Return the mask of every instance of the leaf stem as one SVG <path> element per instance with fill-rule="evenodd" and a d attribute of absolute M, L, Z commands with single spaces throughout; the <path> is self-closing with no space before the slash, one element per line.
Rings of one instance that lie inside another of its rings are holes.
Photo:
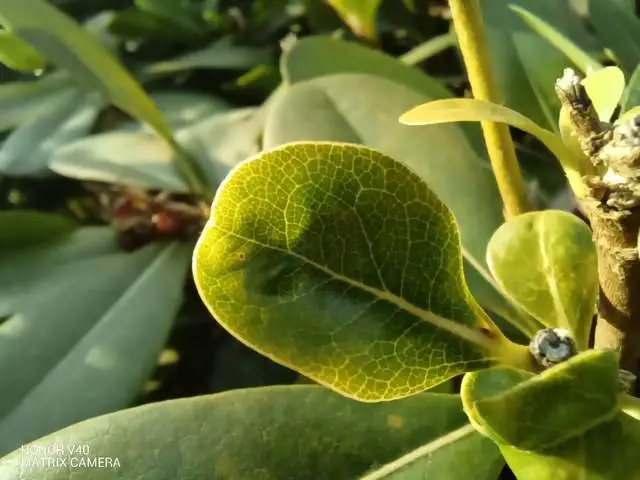
<path fill-rule="evenodd" d="M 463 57 L 474 98 L 499 104 L 501 103 L 493 74 L 478 0 L 449 0 L 453 23 Z M 531 210 L 531 206 L 526 194 L 525 184 L 518 163 L 513 142 L 507 125 L 493 122 L 480 122 L 492 167 L 503 202 L 507 216 L 514 216 Z"/>

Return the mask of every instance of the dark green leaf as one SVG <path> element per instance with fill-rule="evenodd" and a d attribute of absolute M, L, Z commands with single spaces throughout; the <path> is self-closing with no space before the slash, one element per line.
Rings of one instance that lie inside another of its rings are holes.
<path fill-rule="evenodd" d="M 616 418 L 589 430 L 583 435 L 572 439 L 562 444 L 542 452 L 522 451 L 510 446 L 501 446 L 502 453 L 519 480 L 548 480 L 569 479 L 592 480 L 640 480 L 640 463 L 637 455 L 640 442 L 640 422 L 624 414 L 619 414 Z"/>
<path fill-rule="evenodd" d="M 143 406 L 88 420 L 44 438 L 28 447 L 87 445 L 90 457 L 108 457 L 119 462 L 118 478 L 125 480 L 247 480 L 251 479 L 324 480 L 351 480 L 359 478 L 376 466 L 387 463 L 425 445 L 431 445 L 461 429 L 469 430 L 457 395 L 424 394 L 399 401 L 365 405 L 348 399 L 317 386 L 292 386 L 259 388 L 164 402 Z M 468 480 L 469 469 L 453 455 L 461 450 L 445 442 L 440 448 L 433 448 L 421 458 L 424 470 L 439 480 Z M 497 448 L 477 434 L 469 432 L 465 453 L 471 457 L 483 459 L 484 466 L 493 464 L 495 474 L 501 462 Z M 21 463 L 24 458 L 19 450 L 0 460 L 0 477 L 13 478 L 25 473 Z M 78 469 L 71 470 L 76 480 L 112 480 L 115 473 L 111 468 Z M 67 468 L 47 468 L 47 480 L 67 480 L 71 471 Z M 494 480 L 496 476 L 473 474 L 475 480 Z M 61 454 L 70 460 L 73 455 Z M 38 454 L 28 456 L 37 460 Z"/>
<path fill-rule="evenodd" d="M 211 216 L 194 251 L 194 278 L 200 294 L 214 317 L 247 345 L 310 378 L 350 396 L 367 401 L 400 398 L 419 392 L 461 373 L 520 355 L 526 348 L 509 343 L 473 299 L 464 282 L 458 234 L 453 215 L 414 173 L 389 157 L 362 146 L 334 143 L 295 143 L 272 150 L 238 166 L 218 189 Z"/>
<path fill-rule="evenodd" d="M 27 442 L 78 421 L 125 407 L 135 398 L 156 363 L 180 303 L 190 254 L 190 245 L 168 245 L 156 244 L 133 253 L 119 253 L 111 228 L 78 229 L 66 242 L 13 252 L 0 260 L 0 316 L 8 317 L 0 326 L 0 432 L 0 452 L 8 452 Z"/>
<path fill-rule="evenodd" d="M 628 82 L 624 93 L 620 103 L 621 107 L 621 112 L 626 112 L 635 107 L 640 106 L 640 65 L 638 65 Z"/>
<path fill-rule="evenodd" d="M 151 64 L 142 70 L 145 75 L 161 75 L 170 74 L 187 70 L 200 69 L 249 69 L 264 63 L 271 63 L 271 54 L 270 49 L 233 45 L 231 38 L 226 37 L 201 50 L 190 52 L 172 59 Z"/>
<path fill-rule="evenodd" d="M 75 222 L 65 217 L 59 215 L 28 210 L 13 210 L 9 211 L 0 211 L 0 255 L 6 249 L 13 250 L 11 249 L 22 248 L 38 244 L 50 242 L 57 240 L 72 232 L 77 226 Z"/>
<path fill-rule="evenodd" d="M 537 375 L 519 370 L 501 367 L 482 370 L 468 374 L 463 379 L 461 393 L 465 410 L 479 430 L 500 444 L 505 444 L 526 450 L 536 450 L 551 447 L 578 436 L 590 429 L 615 417 L 619 411 L 618 401 L 619 393 L 618 365 L 619 355 L 611 350 L 600 351 L 588 350 Z"/>
<path fill-rule="evenodd" d="M 494 277 L 508 296 L 545 326 L 563 328 L 572 333 L 578 347 L 582 350 L 587 348 L 599 288 L 596 251 L 590 228 L 575 215 L 561 211 L 548 210 L 520 215 L 509 220 L 498 229 L 489 243 L 487 253 L 488 263 Z"/>
<path fill-rule="evenodd" d="M 640 28 L 640 21 L 633 13 L 612 0 L 589 0 L 590 19 L 596 31 L 604 46 L 612 50 L 622 69 L 629 75 L 635 70 L 640 62 L 640 39 L 638 35 Z"/>

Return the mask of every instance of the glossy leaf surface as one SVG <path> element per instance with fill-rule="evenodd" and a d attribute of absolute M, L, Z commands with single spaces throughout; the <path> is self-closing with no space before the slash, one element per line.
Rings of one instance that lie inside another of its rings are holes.
<path fill-rule="evenodd" d="M 587 348 L 591 324 L 595 309 L 598 290 L 597 254 L 589 227 L 575 215 L 561 211 L 548 210 L 541 212 L 531 212 L 510 219 L 497 230 L 488 245 L 487 258 L 490 270 L 504 292 L 524 309 L 546 326 L 564 328 L 571 332 L 579 349 Z"/>
<path fill-rule="evenodd" d="M 467 374 L 463 380 L 461 391 L 465 411 L 482 432 L 500 444 L 506 444 L 525 450 L 539 450 L 557 445 L 574 437 L 578 437 L 591 428 L 613 419 L 619 412 L 618 354 L 613 351 L 590 351 L 581 353 L 537 375 L 519 370 L 497 367 Z"/>
<path fill-rule="evenodd" d="M 466 275 L 474 297 L 484 306 L 511 320 L 524 332 L 533 333 L 538 329 L 535 321 L 523 320 L 492 283 L 485 260 L 486 246 L 492 234 L 503 221 L 502 206 L 493 175 L 487 164 L 480 159 L 461 130 L 455 126 L 435 126 L 422 129 L 408 128 L 398 123 L 397 118 L 410 107 L 431 98 L 417 90 L 379 76 L 359 74 L 342 74 L 322 77 L 294 84 L 276 96 L 266 118 L 263 147 L 269 148 L 295 141 L 338 141 L 362 144 L 388 155 L 413 169 L 453 212 L 461 232 Z M 457 194 L 463 188 L 465 195 Z"/>
<path fill-rule="evenodd" d="M 465 371 L 489 365 L 497 360 L 495 348 L 509 348 L 504 338 L 472 298 L 464 281 L 458 234 L 453 215 L 417 175 L 398 162 L 372 149 L 350 144 L 326 143 L 295 143 L 274 149 L 238 166 L 222 184 L 212 205 L 212 214 L 195 248 L 193 268 L 197 289 L 214 317 L 231 333 L 256 350 L 345 395 L 368 401 L 399 398 L 420 392 Z"/>
<path fill-rule="evenodd" d="M 483 460 L 482 470 L 476 470 L 473 479 L 494 480 L 503 462 L 494 444 L 473 431 L 457 443 L 445 442 L 437 449 L 437 442 L 467 425 L 458 395 L 424 394 L 398 401 L 373 404 L 365 404 L 350 400 L 317 386 L 292 386 L 250 389 L 151 404 L 88 420 L 39 440 L 32 447 L 58 445 L 88 445 L 90 458 L 101 456 L 119 460 L 118 478 L 125 480 L 173 480 L 177 479 L 206 480 L 284 479 L 293 480 L 353 480 L 428 444 L 433 447 L 418 458 L 421 471 L 441 480 L 468 480 L 470 473 L 469 464 L 455 461 L 455 452 Z M 11 478 L 22 473 L 20 450 L 0 460 L 0 477 Z M 79 480 L 111 480 L 115 472 L 108 468 L 73 469 L 73 478 Z M 69 468 L 48 468 L 46 472 L 48 480 L 69 480 Z M 398 478 L 391 475 L 376 478 Z M 44 470 L 33 469 L 35 475 Z"/>

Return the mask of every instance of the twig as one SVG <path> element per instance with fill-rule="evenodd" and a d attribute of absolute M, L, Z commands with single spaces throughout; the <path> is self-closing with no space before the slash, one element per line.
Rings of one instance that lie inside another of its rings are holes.
<path fill-rule="evenodd" d="M 620 351 L 622 368 L 634 372 L 638 372 L 640 357 L 640 259 L 637 248 L 640 225 L 640 116 L 627 123 L 616 125 L 600 122 L 578 74 L 568 68 L 556 85 L 556 91 L 564 107 L 568 109 L 572 128 L 583 150 L 600 174 L 582 177 L 589 191 L 585 198 L 579 199 L 590 221 L 598 254 L 598 265 L 600 288 L 594 346 L 598 348 L 612 348 Z"/>
<path fill-rule="evenodd" d="M 474 98 L 500 104 L 499 94 L 492 73 L 492 69 L 487 46 L 480 8 L 478 0 L 450 0 L 449 3 L 454 26 L 463 57 Z M 513 142 L 507 125 L 500 123 L 482 122 L 481 125 L 492 167 L 503 202 L 508 216 L 514 216 L 531 210 L 531 205 L 527 197 L 525 184 L 518 163 Z"/>

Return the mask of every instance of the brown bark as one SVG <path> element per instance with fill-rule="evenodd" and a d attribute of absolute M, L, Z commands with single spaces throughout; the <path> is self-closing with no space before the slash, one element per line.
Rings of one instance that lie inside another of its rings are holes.
<path fill-rule="evenodd" d="M 595 329 L 594 347 L 615 349 L 621 353 L 621 368 L 637 373 L 640 366 L 640 260 L 638 252 L 638 233 L 640 229 L 640 125 L 638 121 L 616 126 L 599 122 L 590 100 L 577 75 L 568 69 L 556 85 L 556 91 L 564 107 L 568 109 L 573 131 L 578 138 L 583 152 L 590 160 L 592 168 L 585 168 L 583 180 L 590 188 L 590 194 L 580 202 L 590 222 L 597 251 L 600 292 L 597 308 L 597 321 Z"/>
<path fill-rule="evenodd" d="M 606 210 L 600 202 L 593 200 L 585 200 L 583 204 L 590 220 L 597 251 L 600 292 L 597 311 L 598 315 L 595 331 L 594 348 L 609 348 L 619 350 L 621 354 L 621 367 L 632 372 L 638 372 L 640 353 L 640 260 L 637 249 L 637 240 L 640 227 L 640 211 L 636 208 L 630 211 Z"/>

